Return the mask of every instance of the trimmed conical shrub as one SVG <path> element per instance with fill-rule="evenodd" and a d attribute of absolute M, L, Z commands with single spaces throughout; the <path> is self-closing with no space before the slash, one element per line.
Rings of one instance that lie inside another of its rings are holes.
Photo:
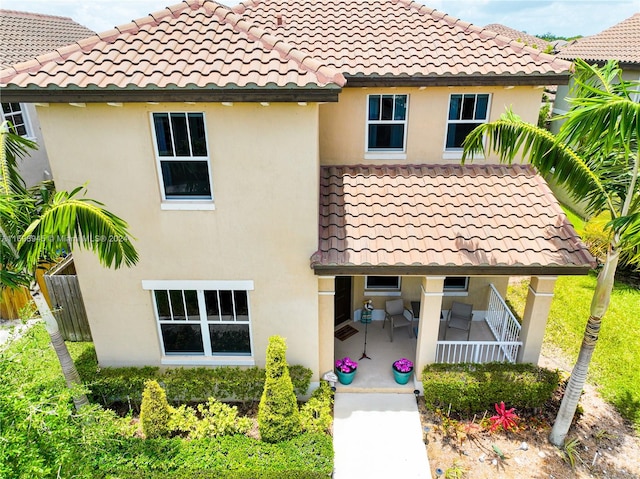
<path fill-rule="evenodd" d="M 172 408 L 168 403 L 164 389 L 154 380 L 147 380 L 145 383 L 145 388 L 143 392 L 141 405 L 140 420 L 144 434 L 148 438 L 157 438 L 167 436 L 170 430 L 169 423 L 172 413 Z"/>
<path fill-rule="evenodd" d="M 269 340 L 266 357 L 266 373 L 265 384 L 258 411 L 258 424 L 260 435 L 263 441 L 270 442 L 277 442 L 291 438 L 301 433 L 301 424 L 298 406 L 286 360 L 286 344 L 284 338 L 277 336 L 271 336 Z"/>

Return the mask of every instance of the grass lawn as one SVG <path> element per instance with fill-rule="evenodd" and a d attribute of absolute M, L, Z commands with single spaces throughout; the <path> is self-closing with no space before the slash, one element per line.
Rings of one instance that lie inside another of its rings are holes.
<path fill-rule="evenodd" d="M 584 227 L 585 221 L 580 217 L 572 211 L 563 205 L 561 205 L 563 210 L 574 227 L 578 234 L 581 234 Z"/>
<path fill-rule="evenodd" d="M 640 431 L 640 340 L 640 291 L 617 283 L 612 294 L 610 306 L 603 319 L 600 336 L 590 365 L 588 381 L 597 385 L 604 399 L 616 406 L 623 416 L 634 423 L 636 430 Z M 596 281 L 595 275 L 571 277 L 559 277 L 555 288 L 555 292 L 544 340 L 563 351 L 572 364 L 575 364 L 583 336 Z M 528 285 L 528 281 L 510 288 L 507 298 L 521 318 L 524 309 Z"/>

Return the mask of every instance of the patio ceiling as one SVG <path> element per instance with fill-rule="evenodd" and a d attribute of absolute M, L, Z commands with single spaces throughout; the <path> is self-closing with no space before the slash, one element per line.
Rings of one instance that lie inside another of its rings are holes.
<path fill-rule="evenodd" d="M 529 165 L 397 165 L 321 166 L 319 233 L 319 249 L 310 260 L 316 274 L 353 275 L 373 274 L 406 275 L 564 275 L 586 274 L 594 265 L 594 260 L 561 209 L 545 181 Z"/>

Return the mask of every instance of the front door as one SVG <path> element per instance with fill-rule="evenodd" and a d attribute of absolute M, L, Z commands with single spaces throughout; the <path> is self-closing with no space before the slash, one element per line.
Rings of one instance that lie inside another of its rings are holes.
<path fill-rule="evenodd" d="M 351 319 L 351 288 L 352 282 L 350 276 L 335 276 L 335 283 L 334 310 L 335 320 L 334 325 L 336 326 Z"/>

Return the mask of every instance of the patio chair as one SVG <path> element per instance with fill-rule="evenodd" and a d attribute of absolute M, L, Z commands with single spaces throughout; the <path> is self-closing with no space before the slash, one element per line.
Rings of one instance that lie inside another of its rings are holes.
<path fill-rule="evenodd" d="M 467 341 L 469 340 L 473 314 L 473 305 L 454 301 L 452 304 L 447 317 L 447 334 L 450 328 L 459 329 L 467 332 Z M 446 332 L 445 337 L 446 339 Z"/>
<path fill-rule="evenodd" d="M 405 308 L 402 299 L 395 299 L 397 300 L 386 301 L 385 310 L 385 318 L 383 322 L 383 330 L 388 320 L 390 323 L 390 340 L 393 342 L 394 329 L 402 327 L 407 327 L 409 331 L 409 336 L 413 337 L 413 323 L 414 317 L 411 311 Z"/>

